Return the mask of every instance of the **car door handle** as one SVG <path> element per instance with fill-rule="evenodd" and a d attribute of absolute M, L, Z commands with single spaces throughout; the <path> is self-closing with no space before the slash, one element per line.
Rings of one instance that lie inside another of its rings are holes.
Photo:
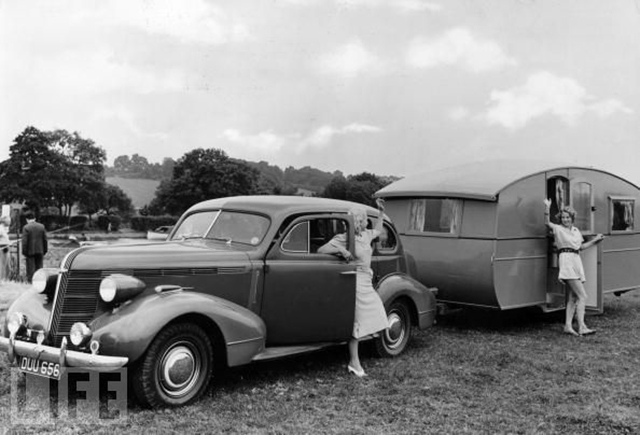
<path fill-rule="evenodd" d="M 354 271 L 345 271 L 340 273 L 342 275 L 354 275 L 358 272 Z"/>

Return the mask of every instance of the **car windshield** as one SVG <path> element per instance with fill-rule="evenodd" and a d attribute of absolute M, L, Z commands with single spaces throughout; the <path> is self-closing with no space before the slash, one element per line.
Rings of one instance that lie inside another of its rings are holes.
<path fill-rule="evenodd" d="M 190 215 L 184 219 L 173 235 L 172 240 L 182 240 L 196 238 L 203 238 L 213 240 L 223 241 L 227 243 L 240 243 L 254 246 L 259 244 L 262 240 L 269 226 L 269 219 L 260 215 L 239 212 L 223 211 L 218 210 L 195 213 Z"/>

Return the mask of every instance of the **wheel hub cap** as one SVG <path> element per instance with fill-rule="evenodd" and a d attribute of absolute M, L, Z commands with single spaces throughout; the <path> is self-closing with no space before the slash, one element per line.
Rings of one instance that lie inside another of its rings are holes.
<path fill-rule="evenodd" d="M 189 391 L 190 389 L 197 380 L 200 370 L 200 366 L 192 348 L 184 345 L 178 345 L 169 350 L 164 357 L 161 368 L 162 382 L 163 388 L 168 395 L 175 396 L 179 396 Z"/>

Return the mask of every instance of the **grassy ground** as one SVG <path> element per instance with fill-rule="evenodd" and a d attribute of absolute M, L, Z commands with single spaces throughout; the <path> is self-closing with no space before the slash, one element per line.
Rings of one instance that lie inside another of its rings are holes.
<path fill-rule="evenodd" d="M 365 349 L 363 363 L 370 377 L 361 380 L 348 375 L 346 369 L 347 349 L 340 347 L 282 361 L 259 363 L 229 370 L 219 375 L 203 398 L 194 404 L 178 410 L 144 410 L 131 403 L 125 424 L 116 426 L 85 425 L 76 421 L 58 421 L 55 425 L 34 427 L 12 426 L 8 413 L 10 405 L 9 368 L 4 358 L 0 358 L 0 419 L 9 433 L 111 433 L 115 431 L 135 433 L 336 433 L 422 433 L 623 434 L 640 433 L 640 293 L 629 293 L 620 298 L 606 297 L 604 315 L 588 317 L 589 325 L 599 330 L 594 336 L 574 337 L 562 334 L 562 313 L 543 315 L 534 311 L 500 312 L 459 311 L 440 318 L 438 325 L 426 332 L 414 332 L 412 345 L 404 355 L 393 360 L 373 358 Z M 0 288 L 0 311 L 6 306 L 6 300 L 24 289 L 22 285 L 14 284 Z"/>

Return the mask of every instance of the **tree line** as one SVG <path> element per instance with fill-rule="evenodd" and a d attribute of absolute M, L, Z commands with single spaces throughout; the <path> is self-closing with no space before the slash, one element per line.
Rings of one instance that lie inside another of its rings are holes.
<path fill-rule="evenodd" d="M 141 210 L 141 214 L 162 215 L 179 215 L 192 205 L 203 200 L 227 196 L 263 194 L 299 194 L 301 189 L 310 194 L 373 205 L 372 194 L 397 178 L 389 177 L 385 178 L 366 172 L 345 177 L 340 171 L 329 173 L 309 167 L 298 169 L 289 166 L 284 171 L 263 161 L 257 163 L 231 158 L 222 150 L 214 148 L 200 148 L 189 151 L 176 161 L 166 157 L 161 164 L 152 164 L 144 157 L 137 154 L 116 157 L 112 169 L 106 165 L 106 151 L 92 140 L 84 138 L 77 132 L 71 133 L 65 130 L 42 131 L 30 126 L 14 139 L 8 159 L 0 163 L 0 201 L 5 202 L 20 202 L 39 215 L 44 209 L 55 208 L 60 215 L 70 217 L 74 205 L 82 214 L 116 214 L 126 217 L 133 213 L 131 199 L 118 187 L 106 183 L 105 176 L 118 176 L 157 179 L 161 180 L 153 200 Z"/>

